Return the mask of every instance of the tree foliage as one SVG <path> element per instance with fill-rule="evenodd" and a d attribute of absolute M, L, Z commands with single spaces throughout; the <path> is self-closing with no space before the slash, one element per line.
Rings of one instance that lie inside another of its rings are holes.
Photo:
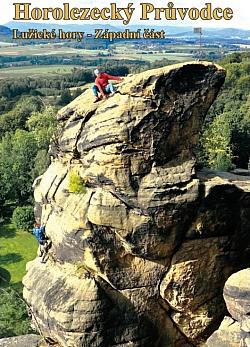
<path fill-rule="evenodd" d="M 18 295 L 11 287 L 7 289 L 1 289 L 0 296 L 0 338 L 15 336 L 28 334 L 31 330 L 30 323 L 27 312 L 25 303 L 21 299 Z"/>
<path fill-rule="evenodd" d="M 0 138 L 4 136 L 5 133 L 13 132 L 18 129 L 26 129 L 26 122 L 29 116 L 34 112 L 38 112 L 43 109 L 43 105 L 41 99 L 34 97 L 22 97 L 15 105 L 13 109 L 10 111 L 1 115 L 0 120 Z"/>
<path fill-rule="evenodd" d="M 232 165 L 232 153 L 230 144 L 231 136 L 231 130 L 229 124 L 226 119 L 227 115 L 222 113 L 221 115 L 217 116 L 204 132 L 202 140 L 204 150 L 206 154 L 206 161 L 210 167 L 217 170 L 221 170 L 225 171 L 229 169 Z"/>
<path fill-rule="evenodd" d="M 34 208 L 31 206 L 25 206 L 21 207 L 19 206 L 14 210 L 12 218 L 12 222 L 16 228 L 16 229 L 21 230 L 28 231 L 32 228 L 34 221 Z"/>
<path fill-rule="evenodd" d="M 24 127 L 28 130 L 18 129 L 13 132 L 5 132 L 0 143 L 0 201 L 13 200 L 19 202 L 20 204 L 24 204 L 32 199 L 32 183 L 37 174 L 39 175 L 45 171 L 49 164 L 49 157 L 47 153 L 50 139 L 56 128 L 55 110 L 51 108 L 47 108 L 42 112 L 38 112 L 38 111 L 31 113 L 26 122 Z"/>
<path fill-rule="evenodd" d="M 226 70 L 227 74 L 224 86 L 222 90 L 208 113 L 203 134 L 201 141 L 201 145 L 202 149 L 200 154 L 204 164 L 212 168 L 223 169 L 230 168 L 233 164 L 237 167 L 247 168 L 248 161 L 250 156 L 250 78 L 250 61 L 248 53 L 236 53 L 226 57 L 220 63 Z"/>
<path fill-rule="evenodd" d="M 50 140 L 52 136 L 55 131 L 57 123 L 56 116 L 55 118 L 56 110 L 52 107 L 48 107 L 42 112 L 33 112 L 26 122 L 26 125 L 28 129 L 34 136 L 36 140 L 37 144 L 39 150 L 48 148 Z"/>
<path fill-rule="evenodd" d="M 58 105 L 62 106 L 66 105 L 72 101 L 73 100 L 72 97 L 71 93 L 69 89 L 63 89 L 61 92 L 60 98 L 58 102 Z"/>
<path fill-rule="evenodd" d="M 47 149 L 40 149 L 42 150 L 38 150 L 34 162 L 34 166 L 32 170 L 32 175 L 33 179 L 37 178 L 45 172 L 49 166 L 50 162 L 50 157 L 47 151 Z"/>
<path fill-rule="evenodd" d="M 37 144 L 34 135 L 24 130 L 16 130 L 15 134 L 6 134 L 3 138 L 0 144 L 0 177 L 1 187 L 5 194 L 5 200 L 16 200 L 21 203 L 24 201 L 28 200 L 32 190 L 32 177 L 31 173 L 34 165 L 34 161 L 37 151 Z"/>

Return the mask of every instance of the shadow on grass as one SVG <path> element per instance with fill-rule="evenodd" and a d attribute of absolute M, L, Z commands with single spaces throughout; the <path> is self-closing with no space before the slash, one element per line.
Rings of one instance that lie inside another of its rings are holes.
<path fill-rule="evenodd" d="M 16 235 L 16 229 L 12 226 L 8 225 L 4 224 L 6 225 L 0 225 L 0 238 L 6 238 L 4 239 L 10 238 L 14 238 Z"/>
<path fill-rule="evenodd" d="M 23 260 L 23 258 L 20 254 L 16 253 L 9 253 L 5 255 L 0 255 L 0 264 L 2 265 L 6 265 L 19 262 L 22 260 Z"/>
<path fill-rule="evenodd" d="M 5 222 L 10 222 L 11 220 L 14 209 L 17 207 L 17 203 L 15 202 L 7 202 L 3 205 L 1 205 L 1 215 L 5 220 Z"/>
<path fill-rule="evenodd" d="M 9 271 L 5 269 L 0 267 L 0 287 L 4 287 L 9 286 L 11 278 L 11 275 Z"/>
<path fill-rule="evenodd" d="M 23 294 L 23 286 L 22 282 L 16 282 L 18 283 L 13 283 L 9 286 L 14 290 L 18 293 L 18 294 L 22 296 Z"/>

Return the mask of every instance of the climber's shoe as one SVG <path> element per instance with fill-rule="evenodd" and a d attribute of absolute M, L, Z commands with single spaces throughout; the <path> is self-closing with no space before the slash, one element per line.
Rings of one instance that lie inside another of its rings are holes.
<path fill-rule="evenodd" d="M 94 103 L 98 102 L 102 99 L 100 97 L 96 97 L 94 101 Z"/>

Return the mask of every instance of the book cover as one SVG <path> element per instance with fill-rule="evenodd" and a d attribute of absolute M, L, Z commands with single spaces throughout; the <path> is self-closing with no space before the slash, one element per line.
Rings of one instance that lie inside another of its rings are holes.
<path fill-rule="evenodd" d="M 249 346 L 250 336 L 250 232 L 250 49 L 249 4 L 244 0 L 201 1 L 195 0 L 128 2 L 123 0 L 107 2 L 98 1 L 64 0 L 30 2 L 8 1 L 1 2 L 0 23 L 0 335 L 0 346 L 21 347 L 53 346 L 62 347 L 134 347 Z"/>

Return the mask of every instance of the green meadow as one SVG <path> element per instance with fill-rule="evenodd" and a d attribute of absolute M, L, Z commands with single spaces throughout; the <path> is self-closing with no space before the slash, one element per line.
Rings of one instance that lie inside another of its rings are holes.
<path fill-rule="evenodd" d="M 25 270 L 27 262 L 35 258 L 38 246 L 37 242 L 35 238 L 31 233 L 23 231 L 16 230 L 12 224 L 4 224 L 0 226 L 0 275 L 4 280 L 0 280 L 0 286 L 5 286 L 9 284 L 20 285 L 23 277 L 25 274 L 26 270 Z"/>
<path fill-rule="evenodd" d="M 56 65 L 47 65 L 43 66 L 26 66 L 6 68 L 0 69 L 0 79 L 14 77 L 14 78 L 19 76 L 22 77 L 28 77 L 42 75 L 48 75 L 65 74 L 70 73 L 74 67 L 78 67 L 80 68 L 82 66 L 76 66 L 68 65 L 70 66 Z"/>

